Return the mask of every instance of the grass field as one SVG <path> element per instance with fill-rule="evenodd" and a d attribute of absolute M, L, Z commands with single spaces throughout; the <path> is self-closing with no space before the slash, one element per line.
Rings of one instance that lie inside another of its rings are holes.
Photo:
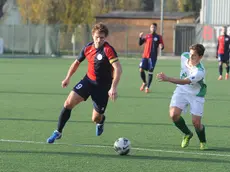
<path fill-rule="evenodd" d="M 105 131 L 101 137 L 95 137 L 95 125 L 91 121 L 92 104 L 90 99 L 74 109 L 70 120 L 66 126 L 61 140 L 52 145 L 46 144 L 46 139 L 56 128 L 58 116 L 67 95 L 72 88 L 84 75 L 86 71 L 86 62 L 81 65 L 78 72 L 73 77 L 70 86 L 66 89 L 62 89 L 60 85 L 62 80 L 65 76 L 67 70 L 73 59 L 6 59 L 0 59 L 0 102 L 1 106 L 0 121 L 0 172 L 7 172 L 92 172 L 191 172 L 217 172 L 230 172 L 230 81 L 217 81 L 217 63 L 205 61 L 207 73 L 206 81 L 208 86 L 208 90 L 203 121 L 206 126 L 208 144 L 210 151 L 200 151 L 197 136 L 193 137 L 188 148 L 184 149 L 180 148 L 182 134 L 177 130 L 168 117 L 168 107 L 175 85 L 167 83 L 160 83 L 154 80 L 151 88 L 152 92 L 148 94 L 139 91 L 140 81 L 138 70 L 139 60 L 120 59 L 123 66 L 123 73 L 118 92 L 120 96 L 115 103 L 109 102 L 107 110 L 107 120 L 105 126 Z M 154 73 L 162 71 L 173 76 L 178 76 L 180 68 L 178 60 L 159 60 Z M 114 141 L 120 137 L 126 137 L 132 142 L 132 149 L 129 156 L 117 156 L 112 147 Z M 187 113 L 184 117 L 192 131 L 194 130 L 191 124 L 191 116 Z"/>

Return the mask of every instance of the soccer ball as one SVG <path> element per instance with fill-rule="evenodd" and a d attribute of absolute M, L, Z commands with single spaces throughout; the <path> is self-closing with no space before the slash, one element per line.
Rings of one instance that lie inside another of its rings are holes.
<path fill-rule="evenodd" d="M 131 146 L 131 142 L 126 138 L 120 138 L 116 140 L 114 144 L 114 150 L 120 155 L 126 155 L 130 152 Z"/>

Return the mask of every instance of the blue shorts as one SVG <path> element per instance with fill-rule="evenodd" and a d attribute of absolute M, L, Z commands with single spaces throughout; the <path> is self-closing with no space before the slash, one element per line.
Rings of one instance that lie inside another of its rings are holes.
<path fill-rule="evenodd" d="M 90 95 L 93 102 L 94 109 L 100 114 L 104 114 L 105 111 L 107 106 L 109 95 L 108 97 L 108 92 L 111 86 L 111 84 L 104 84 L 106 83 L 101 84 L 95 83 L 95 82 L 91 80 L 86 76 L 78 83 L 74 86 L 73 91 L 75 92 L 83 98 L 86 101 Z"/>
<path fill-rule="evenodd" d="M 225 63 L 227 63 L 228 65 L 229 61 L 229 54 L 228 53 L 226 54 L 218 54 L 218 61 Z"/>
<path fill-rule="evenodd" d="M 139 68 L 143 68 L 141 69 L 149 71 L 154 70 L 157 60 L 158 59 L 148 58 L 142 58 L 140 64 L 139 63 Z"/>

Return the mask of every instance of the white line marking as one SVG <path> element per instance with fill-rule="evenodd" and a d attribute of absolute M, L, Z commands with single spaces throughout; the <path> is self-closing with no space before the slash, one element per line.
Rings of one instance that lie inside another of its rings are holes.
<path fill-rule="evenodd" d="M 182 154 L 199 155 L 208 156 L 225 157 L 230 157 L 230 154 L 220 154 L 208 153 L 194 152 L 176 151 L 171 150 L 155 149 L 144 148 L 132 147 L 133 150 L 143 151 L 152 152 L 172 153 L 175 154 Z M 112 146 L 100 145 L 82 144 L 77 144 L 59 143 L 53 143 L 56 145 L 64 145 L 80 147 L 100 148 L 112 148 Z M 28 141 L 18 140 L 12 140 L 0 139 L 0 142 L 20 143 L 37 144 L 49 144 L 45 142 L 43 142 Z"/>

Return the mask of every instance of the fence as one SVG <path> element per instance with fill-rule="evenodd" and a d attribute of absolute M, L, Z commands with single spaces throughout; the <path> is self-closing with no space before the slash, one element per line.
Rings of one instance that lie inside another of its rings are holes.
<path fill-rule="evenodd" d="M 91 34 L 90 27 L 86 25 L 79 25 L 69 28 L 63 25 L 0 25 L 0 40 L 3 40 L 4 44 L 4 54 L 27 54 L 50 55 L 54 54 L 59 55 L 73 55 L 73 53 L 78 54 L 84 45 L 91 40 Z M 180 56 L 181 52 L 188 51 L 189 44 L 200 43 L 204 44 L 206 50 L 205 57 L 211 57 L 215 56 L 216 50 L 217 37 L 220 35 L 220 30 L 221 26 L 207 25 L 190 25 L 186 24 L 175 25 L 174 30 L 164 30 L 169 36 L 163 37 L 166 47 L 162 54 L 168 53 Z M 132 57 L 140 57 L 143 50 L 143 46 L 139 47 L 138 42 L 139 32 L 149 33 L 149 27 L 143 26 L 132 26 L 121 24 L 110 24 L 107 25 L 110 33 L 107 40 L 116 50 L 121 56 Z M 227 27 L 228 33 L 230 35 L 230 27 Z M 75 35 L 75 39 L 73 39 L 73 35 Z M 167 33 L 172 33 L 171 36 Z"/>

